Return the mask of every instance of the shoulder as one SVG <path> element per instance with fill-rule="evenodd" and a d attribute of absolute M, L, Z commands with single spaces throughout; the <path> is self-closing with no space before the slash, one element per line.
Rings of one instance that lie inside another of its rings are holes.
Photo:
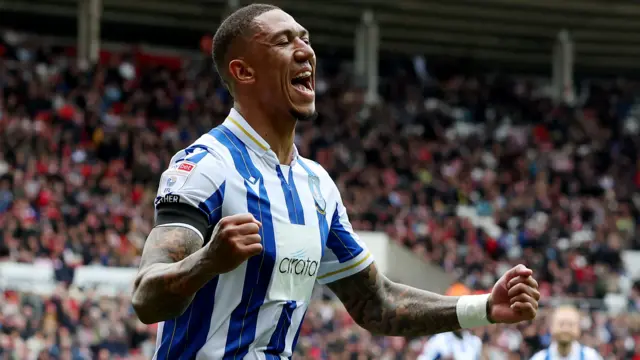
<path fill-rule="evenodd" d="M 545 349 L 540 351 L 539 351 L 532 356 L 530 360 L 544 360 L 546 359 L 547 351 L 549 350 Z"/>
<path fill-rule="evenodd" d="M 602 359 L 602 358 L 598 352 L 593 348 L 587 346 L 583 346 L 583 350 L 585 355 L 585 360 L 598 360 Z"/>
<path fill-rule="evenodd" d="M 210 141 L 203 136 L 195 142 L 174 154 L 165 170 L 161 175 L 156 202 L 162 201 L 164 195 L 172 193 L 173 197 L 169 196 L 169 200 L 176 201 L 175 195 L 179 192 L 186 196 L 188 193 L 195 198 L 202 200 L 209 196 L 222 185 L 229 176 L 229 161 L 214 140 Z"/>
<path fill-rule="evenodd" d="M 310 185 L 314 189 L 318 191 L 317 195 L 323 198 L 319 201 L 324 204 L 319 206 L 325 211 L 333 211 L 335 204 L 341 203 L 341 196 L 339 188 L 330 175 L 323 166 L 316 162 L 298 155 L 298 162 L 309 174 Z"/>
<path fill-rule="evenodd" d="M 182 163 L 188 163 L 189 165 L 182 166 L 188 168 L 202 168 L 226 166 L 231 159 L 225 146 L 219 143 L 216 139 L 209 135 L 205 134 L 188 146 L 174 154 L 169 165 L 169 169 L 175 169 L 181 166 Z"/>
<path fill-rule="evenodd" d="M 309 174 L 314 176 L 318 178 L 319 183 L 319 187 L 324 196 L 330 196 L 326 199 L 331 202 L 336 200 L 336 198 L 340 198 L 340 194 L 337 185 L 326 169 L 323 166 L 316 162 L 307 158 L 298 155 L 298 162 Z"/>
<path fill-rule="evenodd" d="M 328 182 L 335 185 L 332 178 L 323 166 L 316 162 L 310 159 L 303 157 L 299 155 L 298 160 L 299 164 L 309 172 L 314 175 L 318 177 L 321 181 Z"/>

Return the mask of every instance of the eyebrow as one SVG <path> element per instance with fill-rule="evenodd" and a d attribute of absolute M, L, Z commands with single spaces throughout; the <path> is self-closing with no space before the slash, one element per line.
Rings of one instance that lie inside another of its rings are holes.
<path fill-rule="evenodd" d="M 277 32 L 271 36 L 271 39 L 275 39 L 283 35 L 287 35 L 287 37 L 291 37 L 298 36 L 298 37 L 309 36 L 309 31 L 303 28 L 297 31 L 291 29 L 287 29 L 283 30 Z"/>

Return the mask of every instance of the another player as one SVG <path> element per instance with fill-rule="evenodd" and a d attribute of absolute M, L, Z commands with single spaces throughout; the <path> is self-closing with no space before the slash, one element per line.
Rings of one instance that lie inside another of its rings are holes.
<path fill-rule="evenodd" d="M 315 282 L 326 284 L 335 292 L 358 325 L 378 335 L 421 336 L 494 323 L 512 323 L 534 319 L 538 306 L 539 292 L 532 271 L 521 265 L 514 267 L 498 281 L 490 295 L 447 297 L 392 282 L 378 271 L 371 255 L 352 229 L 337 187 L 322 166 L 299 155 L 293 143 L 296 121 L 312 121 L 315 117 L 315 81 L 316 59 L 307 31 L 288 14 L 274 6 L 254 4 L 237 10 L 222 23 L 214 38 L 214 59 L 217 69 L 235 99 L 234 108 L 223 123 L 174 156 L 161 179 L 156 202 L 156 225 L 147 238 L 133 292 L 133 307 L 144 323 L 161 322 L 155 359 L 284 359 L 292 355 Z"/>
<path fill-rule="evenodd" d="M 578 310 L 571 306 L 563 306 L 556 309 L 552 316 L 550 324 L 550 330 L 553 342 L 549 348 L 538 352 L 530 360 L 602 360 L 602 358 L 595 349 L 583 345 L 578 342 L 581 333 L 580 326 L 580 314 Z"/>
<path fill-rule="evenodd" d="M 417 360 L 443 360 L 447 359 L 454 360 L 480 360 L 482 353 L 482 340 L 467 330 L 459 330 L 451 332 L 439 334 L 432 336 L 425 345 L 423 351 Z"/>

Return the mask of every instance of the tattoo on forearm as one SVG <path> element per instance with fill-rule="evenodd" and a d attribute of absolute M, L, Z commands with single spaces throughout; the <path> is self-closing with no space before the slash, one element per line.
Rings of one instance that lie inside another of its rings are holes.
<path fill-rule="evenodd" d="M 460 329 L 457 317 L 456 310 L 457 297 L 444 296 L 394 283 L 378 272 L 377 267 L 373 264 L 366 269 L 357 274 L 328 285 L 344 304 L 347 310 L 357 323 L 374 334 L 411 337 L 428 335 Z"/>
<path fill-rule="evenodd" d="M 174 263 L 182 260 L 202 247 L 203 242 L 196 232 L 188 228 L 175 226 L 177 227 L 158 227 L 154 228 L 147 238 L 141 261 L 140 267 L 143 268 L 146 264 L 157 263 Z"/>
<path fill-rule="evenodd" d="M 168 319 L 179 315 L 188 307 L 197 291 L 207 280 L 204 275 L 194 270 L 202 259 L 197 253 L 202 247 L 203 241 L 195 231 L 182 227 L 157 227 L 152 230 L 145 243 L 138 276 L 134 285 L 133 303 L 139 316 L 143 321 L 150 319 L 154 322 Z"/>

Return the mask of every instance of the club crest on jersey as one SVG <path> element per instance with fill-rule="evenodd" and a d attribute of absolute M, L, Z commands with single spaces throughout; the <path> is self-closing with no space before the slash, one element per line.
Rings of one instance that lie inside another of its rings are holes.
<path fill-rule="evenodd" d="M 320 180 L 318 176 L 314 175 L 309 175 L 309 186 L 317 207 L 320 211 L 324 212 L 326 208 L 326 202 L 322 195 L 320 187 Z"/>

